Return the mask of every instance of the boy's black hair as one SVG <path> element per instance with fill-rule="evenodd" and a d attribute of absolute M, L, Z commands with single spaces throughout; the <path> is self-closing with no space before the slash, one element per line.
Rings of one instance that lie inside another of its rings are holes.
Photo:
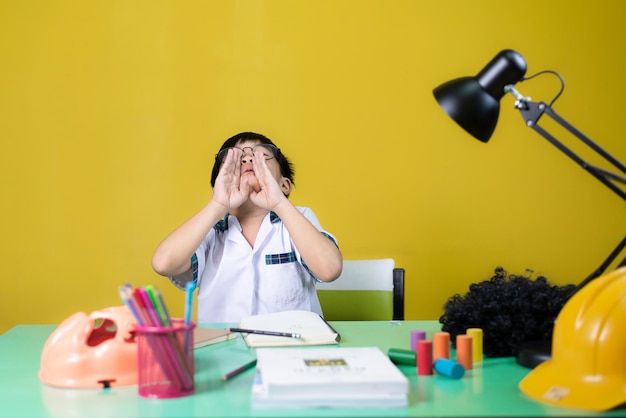
<path fill-rule="evenodd" d="M 220 150 L 227 148 L 234 147 L 240 143 L 248 141 L 255 141 L 264 144 L 269 144 L 275 146 L 277 149 L 277 154 L 275 158 L 279 165 L 282 176 L 287 178 L 291 181 L 292 185 L 295 185 L 294 178 L 294 169 L 292 164 L 289 160 L 271 140 L 263 135 L 252 132 L 243 132 L 235 135 L 225 141 Z M 211 178 L 211 186 L 214 187 L 216 179 L 218 175 L 221 163 L 216 157 L 212 171 Z"/>
<path fill-rule="evenodd" d="M 481 328 L 483 332 L 483 351 L 486 356 L 496 357 L 517 355 L 517 349 L 521 343 L 531 341 L 551 341 L 555 319 L 574 289 L 574 285 L 557 286 L 551 285 L 545 277 L 540 276 L 533 280 L 526 276 L 510 275 L 499 266 L 490 280 L 471 284 L 468 293 L 463 296 L 457 294 L 448 299 L 444 306 L 444 312 L 439 321 L 442 325 L 442 331 L 449 332 L 452 344 L 455 345 L 457 335 L 466 333 L 467 328 Z"/>

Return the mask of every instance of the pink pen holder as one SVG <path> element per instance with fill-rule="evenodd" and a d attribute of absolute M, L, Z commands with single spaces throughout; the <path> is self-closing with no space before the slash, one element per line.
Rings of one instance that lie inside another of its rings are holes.
<path fill-rule="evenodd" d="M 195 326 L 193 322 L 186 326 L 181 319 L 172 319 L 172 327 L 161 327 L 139 326 L 135 327 L 138 345 L 138 392 L 140 396 L 154 399 L 173 398 L 193 394 L 195 389 L 194 382 L 194 365 L 193 332 Z"/>

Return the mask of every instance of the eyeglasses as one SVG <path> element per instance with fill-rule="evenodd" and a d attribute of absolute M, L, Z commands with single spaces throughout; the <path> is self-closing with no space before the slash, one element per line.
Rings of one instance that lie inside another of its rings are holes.
<path fill-rule="evenodd" d="M 274 159 L 278 154 L 279 150 L 276 146 L 269 144 L 259 144 L 252 147 L 246 147 L 242 148 L 236 147 L 231 147 L 225 148 L 219 151 L 215 156 L 217 161 L 222 162 L 226 158 L 227 154 L 230 149 L 238 149 L 243 152 L 242 157 L 246 154 L 246 150 L 249 150 L 250 154 L 254 156 L 256 152 L 262 152 L 266 160 Z"/>

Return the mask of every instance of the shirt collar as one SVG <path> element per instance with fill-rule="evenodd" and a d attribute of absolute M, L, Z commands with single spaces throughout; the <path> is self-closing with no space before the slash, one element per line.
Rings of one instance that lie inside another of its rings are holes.
<path fill-rule="evenodd" d="M 215 224 L 213 228 L 217 231 L 220 232 L 225 232 L 228 228 L 228 219 L 230 215 L 230 214 L 226 214 L 222 219 Z M 269 214 L 270 218 L 270 222 L 273 224 L 277 223 L 281 221 L 280 217 L 274 212 L 272 211 L 271 210 Z"/>

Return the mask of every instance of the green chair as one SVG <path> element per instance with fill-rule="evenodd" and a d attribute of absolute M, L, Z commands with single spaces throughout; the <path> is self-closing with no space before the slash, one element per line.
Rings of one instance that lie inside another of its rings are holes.
<path fill-rule="evenodd" d="M 317 292 L 322 308 L 325 320 L 404 320 L 404 269 L 395 267 L 394 259 L 386 259 L 348 260 L 344 260 L 341 276 L 331 283 L 317 283 Z"/>

